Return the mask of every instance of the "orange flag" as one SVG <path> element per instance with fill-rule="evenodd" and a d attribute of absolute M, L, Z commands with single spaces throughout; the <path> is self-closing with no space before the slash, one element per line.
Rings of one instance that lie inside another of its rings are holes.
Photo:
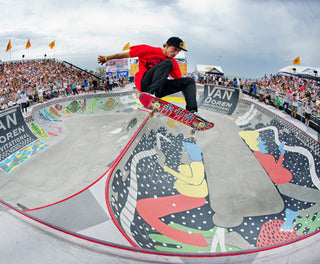
<path fill-rule="evenodd" d="M 130 43 L 129 42 L 123 47 L 122 51 L 130 50 Z"/>
<path fill-rule="evenodd" d="M 52 50 L 55 45 L 55 41 L 56 40 L 52 41 L 49 45 L 50 49 L 51 48 Z"/>
<path fill-rule="evenodd" d="M 31 46 L 30 40 L 29 38 L 26 45 L 26 49 L 30 48 Z"/>
<path fill-rule="evenodd" d="M 293 64 L 298 65 L 300 65 L 300 57 L 296 57 L 293 61 Z"/>
<path fill-rule="evenodd" d="M 11 41 L 10 39 L 9 41 L 6 49 L 6 53 L 7 52 L 12 48 Z"/>

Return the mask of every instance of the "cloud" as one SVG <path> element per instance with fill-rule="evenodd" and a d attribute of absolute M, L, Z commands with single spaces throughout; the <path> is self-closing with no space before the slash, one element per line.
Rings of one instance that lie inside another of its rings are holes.
<path fill-rule="evenodd" d="M 20 0 L 0 1 L 0 9 L 5 10 L 0 17 L 1 26 L 0 37 L 0 58 L 4 60 L 9 59 L 9 55 L 5 50 L 8 40 L 12 38 L 12 59 L 18 59 L 25 51 L 26 40 L 30 38 L 32 47 L 28 51 L 28 57 L 41 58 L 45 52 L 52 57 L 54 52 L 47 47 L 51 41 L 56 40 L 55 57 L 62 60 L 69 60 L 73 63 L 80 62 L 78 66 L 93 70 L 98 66 L 96 59 L 99 54 L 112 54 L 120 51 L 127 41 L 132 45 L 144 43 L 160 47 L 171 35 L 180 36 L 185 42 L 188 50 L 187 57 L 189 64 L 188 69 L 192 71 L 197 64 L 221 65 L 226 74 L 258 77 L 266 73 L 275 73 L 279 69 L 290 64 L 295 57 L 300 56 L 302 64 L 313 66 L 317 66 L 320 58 L 317 50 L 320 36 L 319 22 L 320 1 L 295 1 L 265 0 L 260 1 L 246 0 L 239 1 L 233 0 L 214 0 L 210 1 L 202 0 L 165 0 L 161 1 L 153 0 L 129 0 L 125 1 L 111 0 L 69 0 L 49 0 L 45 1 L 35 0 L 24 1 Z"/>

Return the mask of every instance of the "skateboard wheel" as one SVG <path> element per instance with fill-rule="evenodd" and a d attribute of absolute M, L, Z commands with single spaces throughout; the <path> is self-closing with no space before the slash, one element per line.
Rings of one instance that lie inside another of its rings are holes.
<path fill-rule="evenodd" d="M 197 129 L 196 128 L 192 128 L 194 129 L 190 130 L 190 134 L 193 135 L 194 135 Z"/>
<path fill-rule="evenodd" d="M 161 105 L 160 104 L 159 102 L 155 102 L 153 105 L 153 108 L 157 110 L 159 109 Z"/>
<path fill-rule="evenodd" d="M 205 123 L 204 122 L 200 122 L 198 125 L 199 128 L 204 128 L 205 127 Z"/>
<path fill-rule="evenodd" d="M 154 115 L 154 112 L 152 111 L 153 112 L 149 112 L 149 116 L 151 119 Z"/>

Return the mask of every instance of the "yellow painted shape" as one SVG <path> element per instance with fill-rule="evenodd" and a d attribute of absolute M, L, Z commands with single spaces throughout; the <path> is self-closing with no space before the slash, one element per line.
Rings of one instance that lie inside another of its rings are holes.
<path fill-rule="evenodd" d="M 240 137 L 244 139 L 247 145 L 254 151 L 258 151 L 260 150 L 258 146 L 259 142 L 258 140 L 257 140 L 259 136 L 259 132 L 257 131 L 240 131 L 239 133 Z"/>
<path fill-rule="evenodd" d="M 182 103 L 186 103 L 184 98 L 182 97 L 162 97 L 164 98 L 160 98 L 168 102 L 173 102 L 171 103 L 175 102 Z"/>
<path fill-rule="evenodd" d="M 171 119 L 169 119 L 167 123 L 168 126 L 170 127 L 174 127 L 175 129 L 176 126 L 173 120 Z"/>
<path fill-rule="evenodd" d="M 201 162 L 192 162 L 189 164 L 178 165 L 179 172 L 175 171 L 164 164 L 163 169 L 172 175 L 177 178 L 174 184 L 178 192 L 184 195 L 192 197 L 206 197 L 208 194 L 208 190 L 207 183 L 204 177 L 205 176 L 204 169 L 204 164 Z"/>

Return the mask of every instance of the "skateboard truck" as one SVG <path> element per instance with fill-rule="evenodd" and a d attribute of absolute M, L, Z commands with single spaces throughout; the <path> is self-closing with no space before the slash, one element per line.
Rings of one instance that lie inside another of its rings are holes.
<path fill-rule="evenodd" d="M 151 119 L 154 115 L 154 113 L 158 111 L 161 106 L 159 102 L 155 101 L 157 102 L 154 102 L 152 105 L 152 109 L 150 113 L 149 111 L 149 117 L 151 117 Z"/>
<path fill-rule="evenodd" d="M 194 135 L 197 130 L 200 129 L 204 128 L 205 127 L 205 123 L 203 122 L 198 123 L 194 122 L 192 126 L 193 126 L 192 130 L 190 132 L 191 135 Z"/>

